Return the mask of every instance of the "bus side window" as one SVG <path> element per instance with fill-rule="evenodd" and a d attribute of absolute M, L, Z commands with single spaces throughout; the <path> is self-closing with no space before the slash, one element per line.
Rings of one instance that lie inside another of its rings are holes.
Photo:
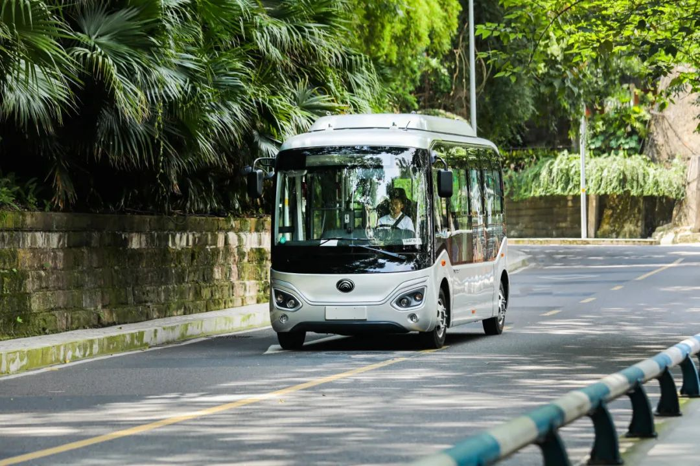
<path fill-rule="evenodd" d="M 494 223 L 494 216 L 500 215 L 503 211 L 502 202 L 502 195 L 499 177 L 499 172 L 496 170 L 484 170 L 484 183 L 485 191 L 486 211 L 488 219 L 486 223 Z"/>
<path fill-rule="evenodd" d="M 480 170 L 477 168 L 469 168 L 469 196 L 472 220 L 473 224 L 483 224 L 482 211 L 482 196 Z"/>
<path fill-rule="evenodd" d="M 437 193 L 437 188 L 434 188 L 434 214 L 435 232 L 439 234 L 446 232 L 449 228 L 448 224 L 447 203 L 448 200 L 440 197 Z M 437 186 L 437 172 L 433 172 L 433 186 Z"/>

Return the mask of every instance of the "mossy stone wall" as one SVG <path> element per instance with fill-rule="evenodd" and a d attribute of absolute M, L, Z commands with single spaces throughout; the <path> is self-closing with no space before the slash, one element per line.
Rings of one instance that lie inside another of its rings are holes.
<path fill-rule="evenodd" d="M 588 221 L 596 225 L 595 238 L 649 238 L 657 227 L 671 221 L 675 202 L 671 199 L 654 197 L 635 197 L 623 195 L 611 196 L 598 196 L 598 202 L 595 203 L 596 209 L 588 209 Z M 580 238 L 580 196 L 545 196 L 518 201 L 506 200 L 506 219 L 508 236 L 515 238 Z M 592 200 L 589 195 L 589 208 Z"/>
<path fill-rule="evenodd" d="M 576 196 L 547 196 L 527 199 L 522 201 L 513 201 L 506 198 L 506 214 L 507 236 L 515 238 L 565 238 L 580 237 L 580 198 Z"/>
<path fill-rule="evenodd" d="M 269 288 L 269 219 L 228 219 L 220 218 L 0 212 L 0 339 L 43 334 L 76 329 L 135 322 L 158 318 L 210 311 L 267 301 Z"/>

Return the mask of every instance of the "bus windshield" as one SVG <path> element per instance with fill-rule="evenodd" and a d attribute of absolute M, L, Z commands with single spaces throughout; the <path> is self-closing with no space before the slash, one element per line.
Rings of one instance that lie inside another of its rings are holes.
<path fill-rule="evenodd" d="M 282 152 L 277 159 L 276 207 L 273 244 L 277 246 L 353 247 L 368 252 L 384 253 L 388 252 L 401 253 L 416 251 L 428 243 L 427 212 L 427 152 L 419 149 L 384 147 L 326 147 Z"/>

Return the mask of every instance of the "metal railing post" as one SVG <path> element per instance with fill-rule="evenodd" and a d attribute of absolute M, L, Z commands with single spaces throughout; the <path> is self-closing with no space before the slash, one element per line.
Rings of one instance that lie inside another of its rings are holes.
<path fill-rule="evenodd" d="M 698 370 L 689 354 L 680 364 L 683 376 L 683 381 L 680 393 L 683 395 L 691 398 L 700 397 L 700 380 L 698 374 Z"/>
<path fill-rule="evenodd" d="M 599 406 L 588 415 L 593 421 L 595 436 L 594 444 L 590 456 L 588 463 L 590 465 L 619 465 L 623 464 L 619 450 L 619 442 L 617 432 L 611 415 L 604 402 L 601 402 Z"/>
<path fill-rule="evenodd" d="M 658 378 L 661 390 L 661 394 L 655 414 L 658 416 L 665 417 L 681 416 L 682 414 L 680 410 L 678 393 L 677 391 L 675 382 L 668 368 L 665 368 L 661 375 Z"/>
<path fill-rule="evenodd" d="M 556 430 L 552 430 L 542 440 L 537 442 L 537 444 L 540 448 L 543 455 L 544 465 L 547 466 L 570 466 L 571 464 L 563 442 L 561 438 Z"/>
<path fill-rule="evenodd" d="M 633 438 L 652 438 L 657 436 L 655 428 L 654 418 L 650 401 L 642 384 L 638 382 L 635 387 L 627 393 L 631 401 L 633 413 L 626 437 Z"/>

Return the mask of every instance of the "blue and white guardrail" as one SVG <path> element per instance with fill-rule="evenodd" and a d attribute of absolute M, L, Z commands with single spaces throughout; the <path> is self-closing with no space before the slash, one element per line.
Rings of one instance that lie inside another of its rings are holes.
<path fill-rule="evenodd" d="M 627 437 L 655 437 L 654 416 L 681 416 L 678 394 L 674 380 L 669 371 L 672 367 L 681 366 L 683 377 L 681 394 L 690 397 L 700 397 L 700 380 L 692 357 L 700 352 L 700 333 L 652 357 L 619 372 L 605 377 L 596 383 L 582 389 L 570 392 L 550 403 L 501 425 L 468 438 L 453 447 L 415 462 L 414 466 L 483 466 L 493 464 L 534 443 L 541 448 L 545 466 L 562 466 L 570 465 L 567 453 L 557 430 L 586 415 L 592 419 L 595 432 L 594 444 L 590 455 L 589 464 L 622 464 L 617 433 L 607 403 L 625 394 L 631 399 L 633 412 Z M 643 383 L 653 379 L 660 380 L 661 394 L 654 414 Z"/>

